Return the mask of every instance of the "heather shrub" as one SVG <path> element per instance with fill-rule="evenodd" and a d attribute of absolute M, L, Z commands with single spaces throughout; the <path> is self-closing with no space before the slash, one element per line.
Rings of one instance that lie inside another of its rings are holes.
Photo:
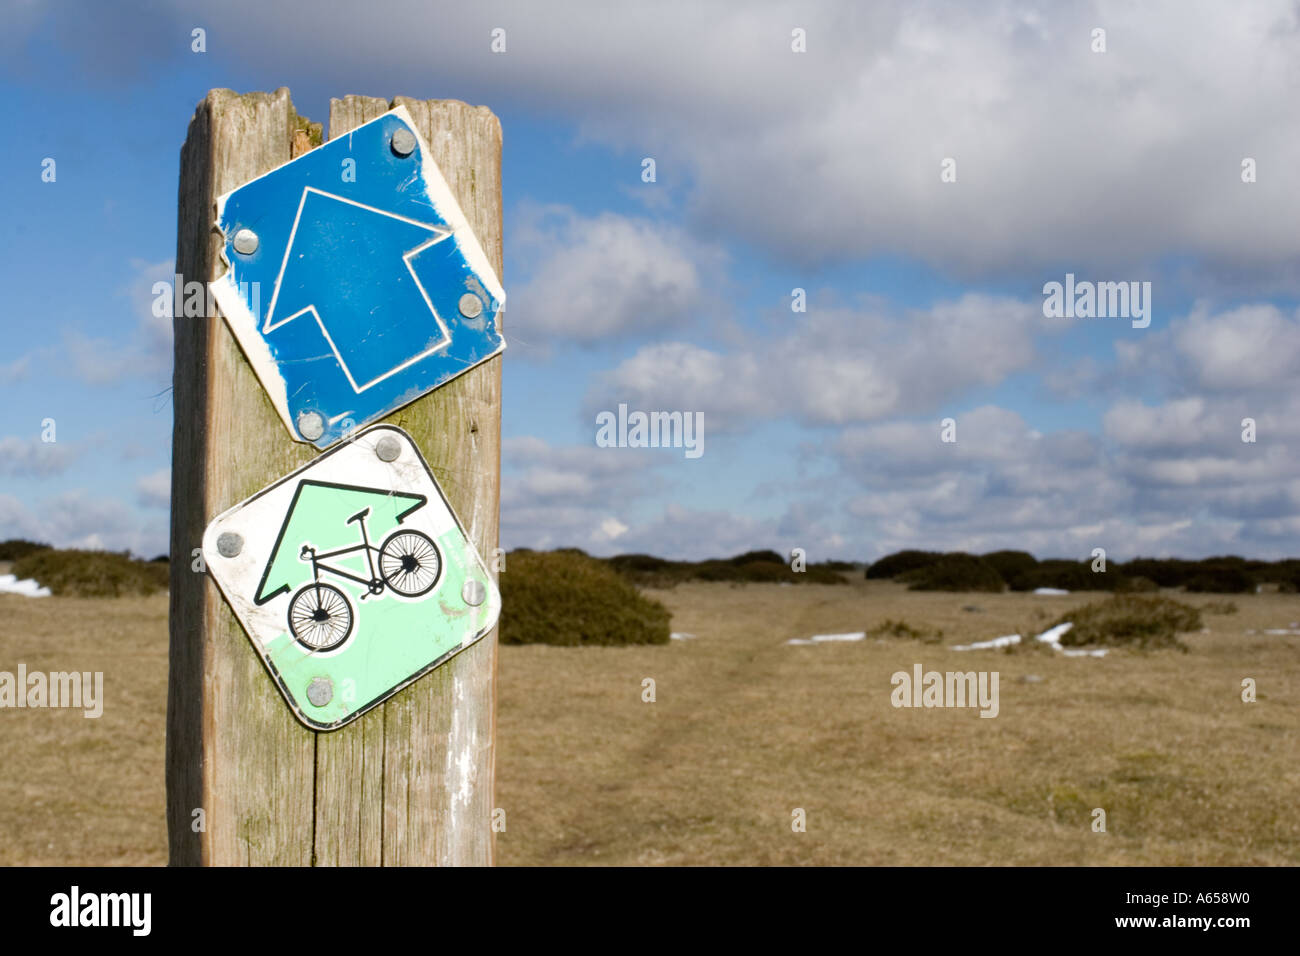
<path fill-rule="evenodd" d="M 1178 634 L 1201 630 L 1203 625 L 1200 611 L 1195 607 L 1164 597 L 1129 594 L 1120 594 L 1074 609 L 1055 621 L 1052 627 L 1068 621 L 1075 625 L 1060 638 L 1062 646 L 1100 645 L 1109 646 L 1130 646 L 1144 649 L 1157 648 L 1187 649 L 1178 638 Z"/>
<path fill-rule="evenodd" d="M 904 550 L 881 558 L 867 567 L 865 574 L 866 579 L 881 579 L 890 578 L 934 564 L 945 556 L 942 552 L 934 552 L 914 550 Z"/>
<path fill-rule="evenodd" d="M 13 564 L 12 571 L 19 579 L 33 579 L 57 596 L 112 597 L 134 594 L 148 595 L 168 589 L 169 569 L 167 564 L 138 560 L 123 552 L 47 549 L 30 553 Z"/>
<path fill-rule="evenodd" d="M 940 561 L 917 569 L 901 576 L 902 580 L 909 584 L 909 590 L 936 591 L 967 591 L 1000 592 L 1005 589 L 1005 582 L 992 565 L 973 555 L 962 553 L 953 553 L 944 556 Z"/>
<path fill-rule="evenodd" d="M 602 646 L 669 643 L 670 613 L 661 603 L 645 596 L 605 562 L 572 550 L 549 552 L 511 552 L 499 582 L 503 603 L 498 635 L 502 644 L 547 644 L 563 646 Z"/>

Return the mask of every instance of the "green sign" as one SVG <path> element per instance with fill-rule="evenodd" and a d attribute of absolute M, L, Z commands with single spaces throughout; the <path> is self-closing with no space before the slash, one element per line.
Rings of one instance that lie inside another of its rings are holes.
<path fill-rule="evenodd" d="M 366 431 L 213 520 L 204 537 L 206 564 L 296 715 L 313 729 L 335 729 L 355 718 L 488 633 L 495 624 L 500 604 L 495 582 L 447 502 L 413 441 L 400 429 L 382 426 Z"/>

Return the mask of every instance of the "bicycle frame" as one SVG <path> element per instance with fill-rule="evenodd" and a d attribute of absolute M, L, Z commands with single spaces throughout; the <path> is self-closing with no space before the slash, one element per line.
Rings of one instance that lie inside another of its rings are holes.
<path fill-rule="evenodd" d="M 374 554 L 380 550 L 369 542 L 365 521 L 370 509 L 368 508 L 347 519 L 347 523 L 358 523 L 363 543 L 319 554 L 307 544 L 303 547 L 299 557 L 310 554 L 313 573 L 313 583 L 319 583 L 321 571 L 359 583 L 367 588 L 367 593 L 362 595 L 360 600 L 364 600 L 370 595 L 382 593 L 386 585 L 376 573 Z M 355 553 L 365 552 L 370 578 L 363 578 L 345 570 L 324 564 L 324 560 Z"/>

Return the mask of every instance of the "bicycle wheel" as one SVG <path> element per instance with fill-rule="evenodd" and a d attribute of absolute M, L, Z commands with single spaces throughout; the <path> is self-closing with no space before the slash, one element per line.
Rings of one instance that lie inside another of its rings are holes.
<path fill-rule="evenodd" d="M 305 586 L 298 591 L 291 600 L 288 611 L 288 622 L 291 633 L 298 642 L 313 651 L 324 651 L 334 649 L 346 641 L 353 627 L 354 618 L 351 606 L 344 592 L 330 584 L 314 583 Z"/>
<path fill-rule="evenodd" d="M 380 550 L 378 563 L 381 576 L 386 584 L 396 593 L 409 598 L 427 593 L 436 585 L 441 573 L 441 560 L 437 547 L 429 537 L 421 532 L 412 530 L 402 530 L 396 532 L 385 541 Z"/>

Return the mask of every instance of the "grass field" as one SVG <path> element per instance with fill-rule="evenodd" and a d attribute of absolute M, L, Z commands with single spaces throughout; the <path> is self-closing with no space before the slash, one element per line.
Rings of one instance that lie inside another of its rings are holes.
<path fill-rule="evenodd" d="M 1300 619 L 1300 596 L 1272 594 L 1234 596 L 1237 614 L 1206 613 L 1207 632 L 1184 636 L 1190 652 L 1117 650 L 1104 659 L 1070 659 L 1039 648 L 959 653 L 947 646 L 1015 632 L 1032 633 L 1093 596 L 913 593 L 891 582 L 855 581 L 849 586 L 690 583 L 654 594 L 673 611 L 673 629 L 697 639 L 631 648 L 504 647 L 500 650 L 497 803 L 508 815 L 497 845 L 501 864 L 1300 864 L 1300 823 L 1295 812 L 1300 779 L 1300 636 L 1263 634 Z M 102 599 L 0 597 L 0 670 L 103 670 L 106 702 L 102 719 L 56 710 L 0 710 L 0 864 L 164 864 L 163 761 L 166 684 L 166 597 Z M 890 674 L 917 664 L 928 670 L 1000 671 L 1000 716 L 982 720 L 973 709 L 894 709 Z M 870 637 L 859 643 L 788 646 L 783 641 L 816 633 L 869 630 L 889 618 L 943 634 L 940 642 Z M 1258 683 L 1258 703 L 1242 703 L 1240 682 L 1250 676 Z M 1107 811 L 1107 833 L 1093 833 L 1090 824 L 1095 806 Z M 642 680 L 655 680 L 656 702 L 642 702 Z M 791 831 L 794 809 L 806 812 L 807 832 Z M 1211 604 L 1213 596 L 1176 595 L 1192 604 Z"/>

